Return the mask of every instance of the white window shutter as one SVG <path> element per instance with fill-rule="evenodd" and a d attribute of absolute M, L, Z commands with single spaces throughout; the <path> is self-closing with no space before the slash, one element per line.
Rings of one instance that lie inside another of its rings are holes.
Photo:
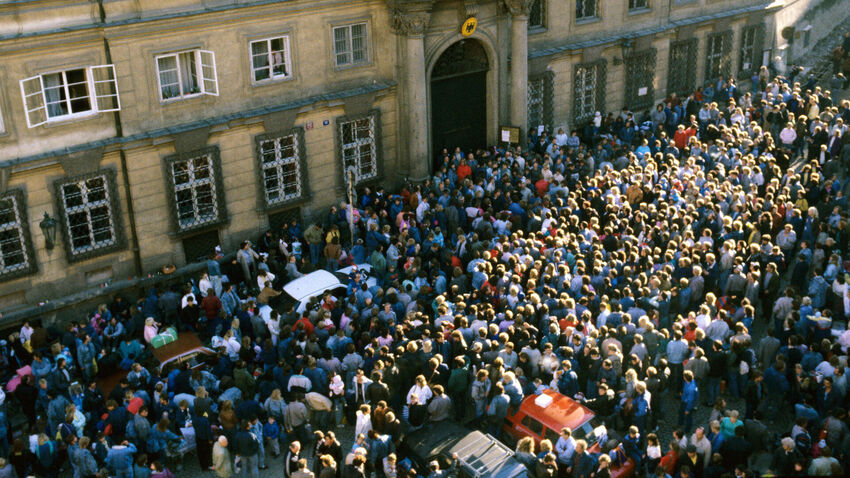
<path fill-rule="evenodd" d="M 90 67 L 91 76 L 93 85 L 92 89 L 97 111 L 102 112 L 107 112 L 121 110 L 120 101 L 117 84 L 117 78 L 114 65 L 109 64 Z"/>
<path fill-rule="evenodd" d="M 27 125 L 30 129 L 46 123 L 47 119 L 42 80 L 40 76 L 35 76 L 20 81 L 21 90 L 23 103 L 26 114 Z"/>
<path fill-rule="evenodd" d="M 219 95 L 217 83 L 217 76 L 214 53 L 212 51 L 200 50 L 202 90 L 205 94 L 216 96 Z"/>

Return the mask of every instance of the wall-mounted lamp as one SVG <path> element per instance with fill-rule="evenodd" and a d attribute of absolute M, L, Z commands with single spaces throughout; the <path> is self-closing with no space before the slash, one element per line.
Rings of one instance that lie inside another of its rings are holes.
<path fill-rule="evenodd" d="M 55 219 L 51 217 L 48 212 L 44 212 L 44 218 L 39 224 L 44 236 L 45 240 L 45 248 L 48 250 L 52 250 L 55 245 L 57 223 Z"/>
<path fill-rule="evenodd" d="M 624 60 L 632 55 L 634 49 L 634 45 L 630 39 L 625 39 L 620 43 L 621 50 L 621 54 L 622 58 L 617 58 L 615 57 L 613 61 L 614 65 L 620 65 L 624 63 Z"/>

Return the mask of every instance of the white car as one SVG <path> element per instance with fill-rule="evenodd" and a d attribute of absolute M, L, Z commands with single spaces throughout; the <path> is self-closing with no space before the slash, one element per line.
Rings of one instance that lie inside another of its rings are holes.
<path fill-rule="evenodd" d="M 302 277 L 289 282 L 283 287 L 284 299 L 284 304 L 295 302 L 295 311 L 301 315 L 313 297 L 322 297 L 326 291 L 331 291 L 339 300 L 345 297 L 350 279 L 349 274 L 356 268 L 366 279 L 366 283 L 370 288 L 377 285 L 377 279 L 371 276 L 371 264 L 359 264 L 341 269 L 334 273 L 323 270 L 317 270 Z M 288 309 L 285 305 L 284 310 Z"/>

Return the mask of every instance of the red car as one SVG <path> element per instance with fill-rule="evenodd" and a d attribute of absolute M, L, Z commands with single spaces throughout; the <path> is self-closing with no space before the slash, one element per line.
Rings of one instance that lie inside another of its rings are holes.
<path fill-rule="evenodd" d="M 555 391 L 546 389 L 542 395 L 533 395 L 526 397 L 515 414 L 507 416 L 502 430 L 513 442 L 527 436 L 532 437 L 537 445 L 544 439 L 549 439 L 554 446 L 560 437 L 560 430 L 568 426 L 572 431 L 572 437 L 577 440 L 582 439 L 588 443 L 588 453 L 601 453 L 600 436 L 607 435 L 604 425 L 596 419 L 593 411 L 576 401 Z M 635 473 L 635 462 L 631 457 L 624 464 L 618 467 L 613 461 L 610 469 L 612 478 L 632 478 Z"/>

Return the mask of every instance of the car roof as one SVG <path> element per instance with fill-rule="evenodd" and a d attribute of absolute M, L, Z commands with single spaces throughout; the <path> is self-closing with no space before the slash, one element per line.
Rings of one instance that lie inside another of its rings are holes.
<path fill-rule="evenodd" d="M 539 406 L 535 401 L 538 395 L 533 394 L 525 399 L 520 406 L 520 410 L 529 416 L 539 421 L 548 428 L 559 434 L 562 427 L 577 428 L 595 416 L 592 411 L 578 402 L 562 394 L 550 389 L 546 389 L 542 392 L 552 398 L 552 403 L 544 408 Z"/>
<path fill-rule="evenodd" d="M 153 349 L 152 353 L 161 366 L 186 355 L 198 352 L 213 356 L 215 352 L 203 346 L 199 338 L 194 333 L 188 332 L 183 332 L 178 334 L 177 340 L 168 344 Z"/>
<path fill-rule="evenodd" d="M 452 422 L 443 422 L 439 423 L 430 423 L 421 429 L 410 433 L 405 439 L 406 447 L 414 453 L 422 466 L 436 457 L 448 458 L 457 452 L 460 467 L 470 476 L 503 478 L 528 476 L 526 467 L 514 458 L 514 453 L 503 444 L 491 436 L 476 430 L 471 430 Z"/>
<path fill-rule="evenodd" d="M 298 301 L 311 297 L 324 290 L 342 285 L 336 275 L 324 270 L 317 270 L 300 278 L 290 281 L 282 289 L 294 299 Z"/>

